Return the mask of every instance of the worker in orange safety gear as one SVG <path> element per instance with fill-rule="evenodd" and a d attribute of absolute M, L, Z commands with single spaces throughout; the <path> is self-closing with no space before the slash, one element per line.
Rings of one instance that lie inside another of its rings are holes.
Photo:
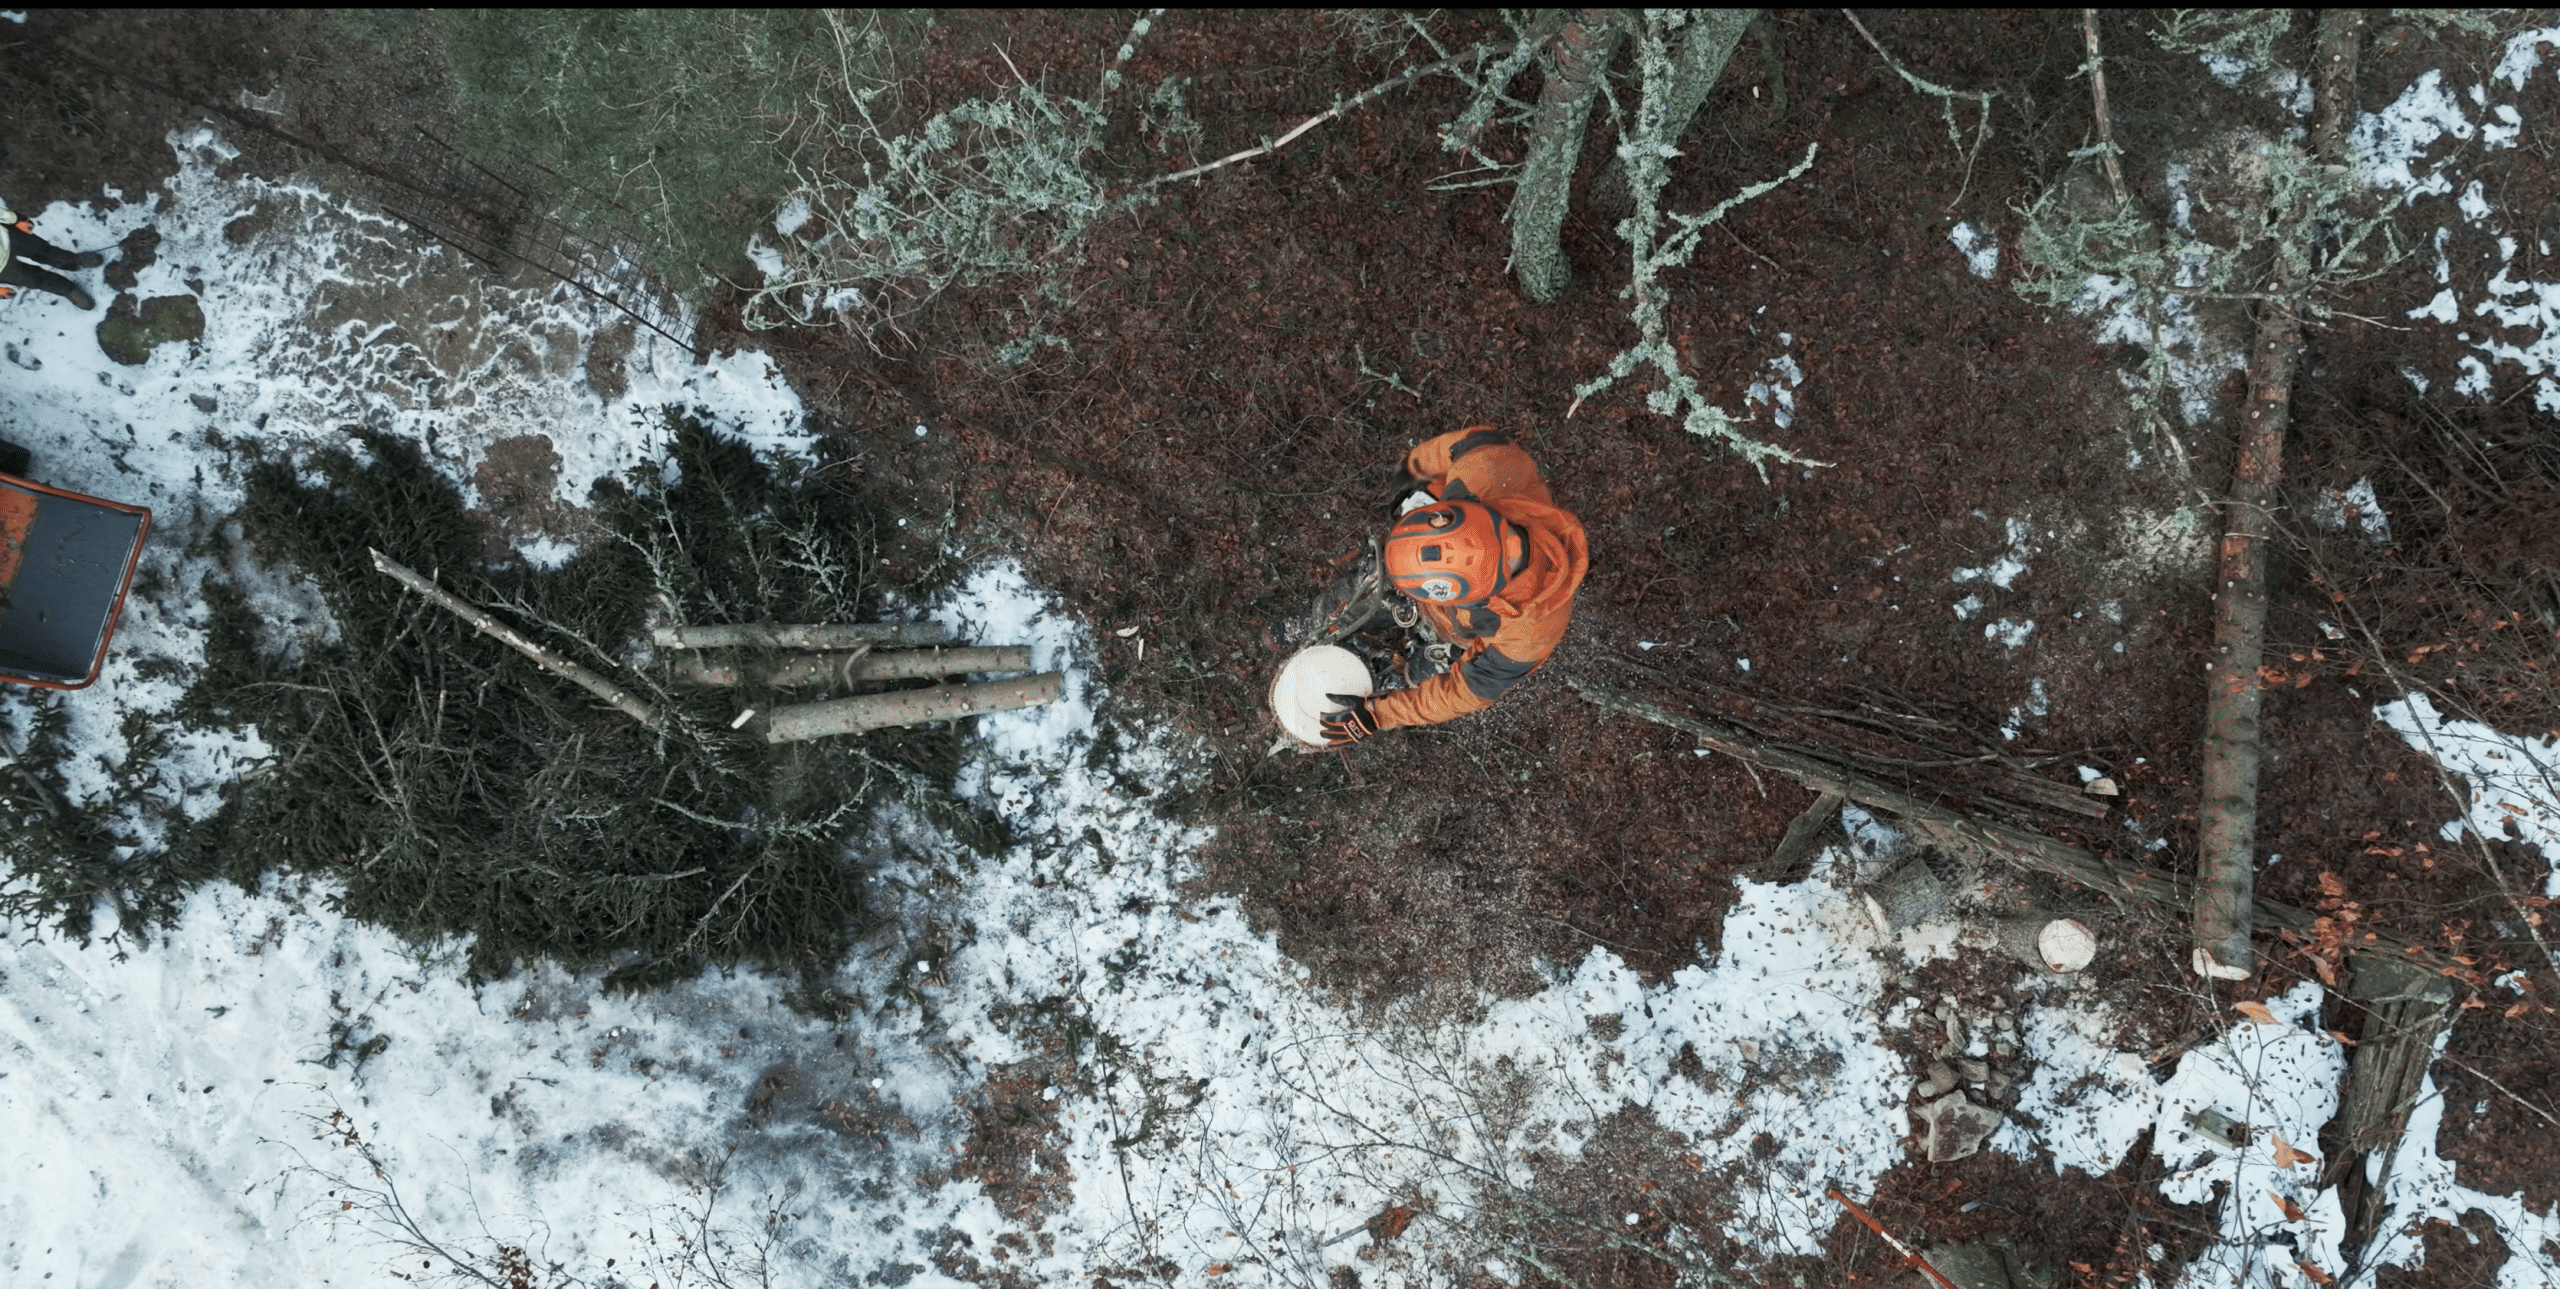
<path fill-rule="evenodd" d="M 1367 626 L 1381 612 L 1431 638 L 1425 657 L 1452 664 L 1403 688 L 1372 696 L 1332 695 L 1344 709 L 1324 719 L 1327 744 L 1343 747 L 1384 729 L 1444 722 L 1489 706 L 1549 658 L 1570 620 L 1572 601 L 1589 568 L 1582 522 L 1556 504 L 1532 457 L 1502 432 L 1479 425 L 1433 437 L 1404 457 L 1400 482 L 1401 514 L 1349 594 L 1337 589 L 1320 598 L 1315 614 L 1274 644 L 1337 641 Z"/>

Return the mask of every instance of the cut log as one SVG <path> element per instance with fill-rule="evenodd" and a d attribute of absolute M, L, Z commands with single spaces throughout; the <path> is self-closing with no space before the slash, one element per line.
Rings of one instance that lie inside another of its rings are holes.
<path fill-rule="evenodd" d="M 2219 551 L 2214 641 L 2207 681 L 2204 749 L 2200 781 L 2198 884 L 2192 931 L 2194 948 L 2211 963 L 2246 974 L 2255 969 L 2250 908 L 2256 871 L 2255 834 L 2261 749 L 2261 668 L 2266 617 L 2265 548 L 2282 458 L 2294 373 L 2302 347 L 2298 281 L 2280 258 L 2276 282 L 2258 320 L 2250 368 L 2250 406 L 2224 514 L 2225 533 Z"/>
<path fill-rule="evenodd" d="M 951 627 L 935 622 L 907 623 L 809 624 L 726 624 L 661 627 L 652 631 L 653 644 L 662 649 L 756 648 L 782 650 L 847 650 L 862 646 L 885 647 L 942 645 L 955 639 Z"/>
<path fill-rule="evenodd" d="M 1883 875 L 1867 882 L 1860 891 L 1870 917 L 1880 932 L 1890 935 L 1951 913 L 1954 895 L 1949 885 L 1932 871 L 1920 855 L 1914 854 Z"/>
<path fill-rule="evenodd" d="M 1793 821 L 1771 858 L 1770 869 L 1783 880 L 1794 877 L 1799 866 L 1817 845 L 1824 831 L 1838 814 L 1846 799 L 1841 793 L 1819 792 L 1815 802 Z"/>
<path fill-rule="evenodd" d="M 542 668 L 576 684 L 645 725 L 656 725 L 657 715 L 648 703 L 598 674 L 533 641 L 473 603 L 442 589 L 434 582 L 379 551 L 368 549 L 376 568 L 482 632 L 508 645 Z"/>
<path fill-rule="evenodd" d="M 2349 136 L 2357 109 L 2355 91 L 2362 31 L 2369 20 L 2367 11 L 2348 8 L 2322 9 L 2317 26 L 2313 71 L 2317 116 L 2311 138 L 2315 155 L 2332 164 L 2349 162 Z"/>
<path fill-rule="evenodd" d="M 1994 927 L 1999 947 L 2013 959 L 2050 976 L 2072 974 L 2087 968 L 2094 959 L 2097 939 L 2088 927 L 2077 920 L 2038 910 L 2028 914 L 2001 918 Z"/>
<path fill-rule="evenodd" d="M 777 744 L 945 720 L 1039 706 L 1055 700 L 1062 690 L 1063 672 L 1050 672 L 1016 679 L 891 692 L 775 708 L 763 717 L 764 741 Z"/>
<path fill-rule="evenodd" d="M 928 678 L 968 674 L 1028 671 L 1032 665 L 1029 646 L 962 647 L 874 652 L 866 650 L 788 655 L 773 658 L 712 656 L 690 650 L 671 659 L 671 677 L 676 684 L 697 687 L 732 687 L 750 683 L 782 689 L 813 688 L 852 683 Z"/>
<path fill-rule="evenodd" d="M 2244 979 L 2254 970 L 2252 910 L 2260 753 L 2261 668 L 2267 607 L 2265 549 L 2279 482 L 2295 372 L 2303 347 L 2300 312 L 2306 288 L 2298 254 L 2279 247 L 2255 328 L 2249 370 L 2249 407 L 2224 514 L 2225 533 L 2219 550 L 2213 655 L 2208 665 L 2204 748 L 2200 771 L 2198 880 L 2191 927 L 2195 970 L 2209 979 Z M 2313 76 L 2317 113 L 2314 143 L 2324 161 L 2345 161 L 2362 16 L 2351 10 L 2324 10 L 2320 19 Z M 2293 223 L 2290 212 L 2268 212 L 2279 226 Z"/>

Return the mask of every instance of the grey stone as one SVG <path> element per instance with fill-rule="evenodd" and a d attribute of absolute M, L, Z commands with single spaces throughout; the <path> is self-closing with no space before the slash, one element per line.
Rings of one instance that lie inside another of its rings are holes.
<path fill-rule="evenodd" d="M 1959 1091 L 1949 1093 L 1929 1103 L 1919 1114 L 1925 1127 L 1924 1154 L 1928 1162 L 1939 1163 L 1962 1159 L 1978 1152 L 1982 1144 L 2004 1121 L 2000 1112 L 1972 1103 Z"/>

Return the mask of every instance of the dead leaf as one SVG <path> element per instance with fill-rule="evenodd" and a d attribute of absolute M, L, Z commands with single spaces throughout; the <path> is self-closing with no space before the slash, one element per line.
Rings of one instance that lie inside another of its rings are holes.
<path fill-rule="evenodd" d="M 2335 1277 L 2319 1267 L 2307 1261 L 2298 1261 L 2297 1265 L 2305 1275 L 2319 1285 L 2326 1286 L 2335 1284 Z"/>
<path fill-rule="evenodd" d="M 2340 1030 L 2327 1030 L 2327 1034 L 2343 1046 L 2353 1047 L 2359 1045 L 2357 1040 L 2350 1038 Z"/>
<path fill-rule="evenodd" d="M 2101 777 L 2092 780 L 2084 785 L 2084 792 L 2088 794 L 2109 797 L 2120 796 L 2120 790 L 2115 781 L 2108 777 Z"/>
<path fill-rule="evenodd" d="M 2280 1023 L 2272 1012 L 2262 1001 L 2242 1001 L 2234 1004 L 2235 1009 L 2252 1021 L 2263 1024 L 2272 1025 Z"/>
<path fill-rule="evenodd" d="M 2270 1191 L 2265 1194 L 2279 1207 L 2288 1222 L 2302 1222 L 2305 1217 L 2303 1209 L 2294 1201 Z"/>
<path fill-rule="evenodd" d="M 2275 1165 L 2280 1169 L 2289 1169 L 2299 1163 L 2316 1162 L 2318 1157 L 2293 1147 L 2279 1134 L 2271 1133 Z"/>
<path fill-rule="evenodd" d="M 2323 894 L 2334 897 L 2343 897 L 2346 893 L 2346 888 L 2342 879 L 2333 872 L 2324 871 L 2318 875 L 2318 884 Z"/>
<path fill-rule="evenodd" d="M 2533 1003 L 2529 1001 L 2520 1001 L 2513 1004 L 2504 1011 L 2503 1015 L 2504 1019 L 2512 1019 L 2530 1012 L 2533 1008 Z"/>
<path fill-rule="evenodd" d="M 1204 1271 L 1205 1275 L 1214 1277 L 1226 1274 L 1232 1270 L 1232 1264 L 1224 1263 L 1215 1263 L 1206 1267 Z"/>
<path fill-rule="evenodd" d="M 1393 1205 L 1373 1217 L 1365 1224 L 1373 1239 L 1381 1242 L 1401 1235 L 1410 1224 L 1416 1212 L 1413 1206 Z"/>

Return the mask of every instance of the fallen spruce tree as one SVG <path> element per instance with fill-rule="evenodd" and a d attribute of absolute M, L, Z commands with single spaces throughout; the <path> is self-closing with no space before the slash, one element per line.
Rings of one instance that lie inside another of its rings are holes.
<path fill-rule="evenodd" d="M 612 971 L 613 984 L 638 987 L 682 977 L 708 963 L 741 961 L 824 970 L 859 926 L 863 875 L 847 844 L 892 802 L 981 841 L 995 832 L 948 793 L 960 740 L 953 724 L 777 745 L 735 726 L 739 705 L 770 706 L 778 692 L 759 653 L 737 687 L 713 691 L 675 685 L 634 660 L 652 615 L 708 624 L 878 618 L 884 599 L 874 578 L 881 521 L 821 472 L 781 473 L 692 420 L 671 415 L 669 457 L 596 489 L 594 516 L 603 531 L 557 570 L 488 562 L 485 530 L 409 442 L 365 435 L 356 449 L 264 463 L 252 471 L 242 526 L 258 552 L 315 582 L 337 629 L 322 641 L 276 639 L 241 595 L 215 586 L 208 664 L 187 702 L 203 723 L 255 724 L 278 757 L 235 787 L 218 815 L 172 841 L 180 857 L 249 885 L 270 872 L 335 880 L 348 913 L 420 940 L 467 935 L 473 969 L 494 975 L 535 957 Z M 405 579 L 386 575 L 369 549 L 400 552 Z"/>

